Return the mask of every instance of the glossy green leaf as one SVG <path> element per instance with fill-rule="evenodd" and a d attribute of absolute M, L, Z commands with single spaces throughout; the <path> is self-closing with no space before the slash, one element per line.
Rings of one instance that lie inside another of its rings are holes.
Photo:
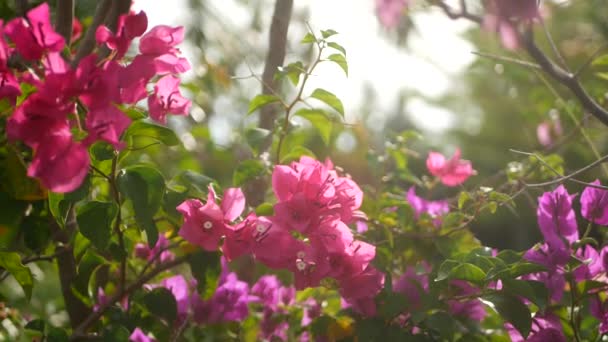
<path fill-rule="evenodd" d="M 488 302 L 492 303 L 493 308 L 507 321 L 513 325 L 525 339 L 527 337 L 531 329 L 532 320 L 529 308 L 516 296 L 502 292 L 483 296 L 483 299 Z"/>
<path fill-rule="evenodd" d="M 329 119 L 326 113 L 320 110 L 310 109 L 300 109 L 294 114 L 303 118 L 307 120 L 315 127 L 322 139 L 325 144 L 329 146 L 330 142 L 332 129 L 332 123 Z"/>
<path fill-rule="evenodd" d="M 153 218 L 161 205 L 165 189 L 165 182 L 163 177 L 159 171 L 149 166 L 139 165 L 135 165 L 122 170 L 119 173 L 117 181 L 118 187 L 122 195 L 132 203 L 133 208 L 138 225 L 145 230 L 149 244 L 152 248 L 156 243 L 158 238 L 158 231 Z"/>
<path fill-rule="evenodd" d="M 142 301 L 146 308 L 154 315 L 163 319 L 171 325 L 177 317 L 177 303 L 171 291 L 163 287 L 158 287 L 147 293 L 143 297 Z"/>
<path fill-rule="evenodd" d="M 22 264 L 20 255 L 18 253 L 8 252 L 0 252 L 0 267 L 3 268 L 11 274 L 20 285 L 24 291 L 25 295 L 28 300 L 31 298 L 33 286 L 33 277 L 30 269 Z"/>
<path fill-rule="evenodd" d="M 328 47 L 329 47 L 339 51 L 345 56 L 346 56 L 346 49 L 341 45 L 335 42 L 329 42 L 327 43 Z"/>
<path fill-rule="evenodd" d="M 539 308 L 544 309 L 548 302 L 549 296 L 548 290 L 544 284 L 540 282 L 506 278 L 502 280 L 503 288 L 504 292 L 508 293 L 512 295 L 519 296 L 526 298 L 538 306 Z"/>
<path fill-rule="evenodd" d="M 344 55 L 340 54 L 333 54 L 328 57 L 328 61 L 329 60 L 337 64 L 344 71 L 346 76 L 348 76 L 348 64 Z"/>
<path fill-rule="evenodd" d="M 468 281 L 477 284 L 481 284 L 484 282 L 486 275 L 482 269 L 475 265 L 467 263 L 462 264 L 458 265 L 451 270 L 449 274 L 448 279 L 453 280 L 455 279 Z"/>
<path fill-rule="evenodd" d="M 198 251 L 190 256 L 188 263 L 189 263 L 192 274 L 197 281 L 197 286 L 200 293 L 206 298 L 210 298 L 215 291 L 221 270 L 220 255 L 218 252 L 212 252 Z"/>
<path fill-rule="evenodd" d="M 343 116 L 344 116 L 344 108 L 341 100 L 332 93 L 324 89 L 318 88 L 313 91 L 313 93 L 309 96 L 323 102 L 335 110 Z"/>
<path fill-rule="evenodd" d="M 309 44 L 313 43 L 317 41 L 315 35 L 309 32 L 303 37 L 302 41 L 301 39 L 301 44 Z"/>
<path fill-rule="evenodd" d="M 27 168 L 25 163 L 15 148 L 9 145 L 6 149 L 6 153 L 5 158 L 0 158 L 0 162 L 4 167 L 0 171 L 0 188 L 8 193 L 13 198 L 19 200 L 32 201 L 44 199 L 47 197 L 47 190 L 41 184 L 39 180 L 27 176 Z"/>
<path fill-rule="evenodd" d="M 271 131 L 266 129 L 255 127 L 257 128 L 251 128 L 246 130 L 244 136 L 245 134 L 245 139 L 247 143 L 250 147 L 256 151 L 258 151 L 260 147 L 268 138 L 271 134 Z"/>
<path fill-rule="evenodd" d="M 93 158 L 98 161 L 111 160 L 115 156 L 114 151 L 115 153 L 114 147 L 110 144 L 106 142 L 102 141 L 98 141 L 91 146 L 89 150 Z"/>
<path fill-rule="evenodd" d="M 280 100 L 277 96 L 269 94 L 259 94 L 252 99 L 249 105 L 248 114 L 250 114 L 262 107 L 268 104 L 273 103 L 279 102 Z"/>
<path fill-rule="evenodd" d="M 168 146 L 175 146 L 180 144 L 180 141 L 174 131 L 166 127 L 151 123 L 139 120 L 132 123 L 129 127 L 124 134 L 126 140 L 130 138 L 140 137 L 149 138 L 155 140 L 164 144 Z"/>
<path fill-rule="evenodd" d="M 112 223 L 118 211 L 118 208 L 116 204 L 112 202 L 105 202 L 93 201 L 87 203 L 78 209 L 77 220 L 80 232 L 88 239 L 92 242 L 94 246 L 101 250 L 103 250 L 107 245 L 110 239 L 112 230 Z"/>
<path fill-rule="evenodd" d="M 327 29 L 329 30 L 321 30 L 321 34 L 324 39 L 326 39 L 334 35 L 338 34 L 338 32 L 332 29 Z"/>

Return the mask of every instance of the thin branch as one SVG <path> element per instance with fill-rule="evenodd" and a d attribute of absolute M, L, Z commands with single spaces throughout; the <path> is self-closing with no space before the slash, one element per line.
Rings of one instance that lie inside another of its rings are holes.
<path fill-rule="evenodd" d="M 56 23 L 55 28 L 57 32 L 63 36 L 67 45 L 69 45 L 71 41 L 72 30 L 74 13 L 74 0 L 57 0 L 56 15 Z"/>
<path fill-rule="evenodd" d="M 112 4 L 112 0 L 100 0 L 98 4 L 91 24 L 87 30 L 84 37 L 81 41 L 75 56 L 71 64 L 73 67 L 78 65 L 79 61 L 93 51 L 96 43 L 96 31 L 99 26 L 104 22 Z"/>
<path fill-rule="evenodd" d="M 608 127 L 608 111 L 598 104 L 587 92 L 578 80 L 575 74 L 569 72 L 553 62 L 543 51 L 539 49 L 534 40 L 532 29 L 528 29 L 524 34 L 520 34 L 520 40 L 523 44 L 524 48 L 533 59 L 539 64 L 543 71 L 549 75 L 549 76 L 569 89 L 578 100 L 584 109 L 589 112 Z M 458 12 L 454 11 L 451 7 L 442 1 L 436 3 L 444 12 L 449 18 L 454 19 L 464 18 L 479 24 L 483 21 L 481 17 L 468 13 L 465 8 Z"/>
<path fill-rule="evenodd" d="M 99 320 L 108 309 L 117 302 L 139 289 L 145 284 L 161 273 L 185 262 L 189 259 L 189 255 L 185 255 L 175 259 L 175 260 L 162 264 L 148 273 L 142 276 L 136 281 L 121 291 L 120 290 L 113 296 L 108 299 L 109 300 L 98 307 L 97 311 L 93 312 L 84 319 L 81 324 L 77 326 L 74 330 L 70 340 L 74 341 L 80 339 L 85 334 L 89 327 Z"/>
<path fill-rule="evenodd" d="M 540 22 L 547 40 L 554 54 L 558 61 L 565 70 L 569 72 L 569 69 L 567 64 L 565 60 L 559 50 L 553 38 L 546 25 L 544 19 L 543 21 L 542 16 L 538 16 L 540 17 Z"/>
<path fill-rule="evenodd" d="M 483 57 L 499 61 L 518 65 L 529 68 L 541 70 L 541 68 L 538 64 L 527 61 L 499 55 L 489 53 L 479 52 L 472 52 L 472 53 L 481 57 Z"/>
<path fill-rule="evenodd" d="M 516 153 L 535 157 L 538 160 L 546 166 L 553 172 L 560 177 L 551 181 L 540 183 L 523 183 L 528 187 L 541 187 L 553 185 L 561 183 L 565 181 L 570 181 L 585 185 L 591 187 L 606 190 L 608 190 L 608 187 L 594 184 L 587 182 L 582 181 L 572 178 L 577 175 L 589 170 L 604 162 L 608 161 L 608 155 L 607 155 L 584 167 L 568 175 L 564 176 L 560 175 L 560 173 L 543 160 L 541 157 L 534 153 L 525 152 L 511 149 L 510 151 Z"/>

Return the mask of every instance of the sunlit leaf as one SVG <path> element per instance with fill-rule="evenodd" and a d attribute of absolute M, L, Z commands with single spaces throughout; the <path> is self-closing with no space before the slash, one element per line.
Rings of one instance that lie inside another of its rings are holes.
<path fill-rule="evenodd" d="M 311 97 L 321 101 L 328 105 L 339 113 L 344 117 L 344 110 L 343 105 L 340 99 L 338 98 L 332 93 L 326 90 L 320 88 L 316 88 L 311 95 Z"/>

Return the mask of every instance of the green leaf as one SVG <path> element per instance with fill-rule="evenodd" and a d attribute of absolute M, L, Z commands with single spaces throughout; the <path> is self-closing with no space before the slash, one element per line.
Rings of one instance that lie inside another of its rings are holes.
<path fill-rule="evenodd" d="M 44 320 L 40 319 L 35 319 L 30 321 L 26 324 L 24 328 L 28 330 L 36 331 L 42 333 L 44 333 L 46 324 Z"/>
<path fill-rule="evenodd" d="M 458 200 L 458 209 L 461 210 L 468 201 L 471 200 L 471 197 L 469 193 L 465 191 L 464 191 L 460 193 Z"/>
<path fill-rule="evenodd" d="M 257 128 L 251 128 L 246 130 L 244 135 L 248 145 L 254 150 L 258 151 L 260 147 L 266 140 L 270 135 L 272 131 L 265 129 L 255 127 Z"/>
<path fill-rule="evenodd" d="M 256 207 L 255 211 L 256 215 L 261 216 L 272 216 L 274 213 L 274 208 L 273 204 L 266 202 L 265 202 Z"/>
<path fill-rule="evenodd" d="M 12 198 L 19 200 L 31 201 L 45 199 L 47 196 L 47 191 L 36 178 L 30 178 L 27 174 L 27 168 L 25 163 L 15 148 L 9 146 L 6 150 L 6 159 L 0 161 L 3 165 L 3 169 L 0 173 L 0 188 L 10 194 Z"/>
<path fill-rule="evenodd" d="M 177 303 L 171 291 L 163 287 L 159 287 L 145 294 L 142 300 L 143 303 L 150 313 L 163 319 L 171 325 L 177 317 Z"/>
<path fill-rule="evenodd" d="M 467 263 L 463 263 L 455 267 L 451 270 L 449 274 L 448 279 L 453 280 L 455 279 L 468 281 L 477 284 L 483 284 L 486 276 L 485 272 L 480 268 L 472 264 Z"/>
<path fill-rule="evenodd" d="M 526 298 L 542 309 L 547 305 L 548 301 L 548 291 L 546 287 L 543 283 L 536 281 L 530 281 L 515 279 L 505 278 L 507 279 L 502 279 L 503 289 L 506 293 L 508 293 L 512 295 L 519 296 Z"/>
<path fill-rule="evenodd" d="M 249 181 L 250 181 L 265 174 L 266 167 L 262 161 L 255 159 L 250 159 L 244 161 L 237 166 L 234 172 L 233 177 L 233 182 L 234 186 L 241 186 Z"/>
<path fill-rule="evenodd" d="M 523 262 L 513 265 L 509 269 L 509 275 L 513 278 L 532 273 L 542 272 L 548 270 L 544 266 L 532 263 Z"/>
<path fill-rule="evenodd" d="M 329 60 L 335 63 L 342 68 L 342 69 L 345 73 L 346 76 L 348 76 L 348 64 L 344 55 L 340 54 L 333 54 L 328 57 L 328 61 Z"/>
<path fill-rule="evenodd" d="M 525 339 L 528 336 L 531 329 L 532 320 L 529 308 L 525 305 L 522 302 L 519 298 L 513 295 L 502 292 L 488 295 L 483 297 L 484 300 L 493 304 L 493 308 L 507 321 L 515 327 Z"/>
<path fill-rule="evenodd" d="M 262 107 L 268 104 L 273 103 L 281 101 L 280 100 L 277 96 L 269 94 L 259 94 L 252 99 L 249 105 L 248 114 L 250 114 Z"/>
<path fill-rule="evenodd" d="M 608 66 L 608 54 L 607 54 L 600 56 L 592 61 L 592 65 L 597 66 Z"/>
<path fill-rule="evenodd" d="M 513 264 L 518 262 L 521 261 L 523 253 L 522 252 L 518 252 L 511 250 L 502 250 L 504 251 L 500 251 L 497 255 L 498 258 L 502 259 L 505 263 L 509 264 Z"/>
<path fill-rule="evenodd" d="M 155 140 L 164 144 L 168 146 L 175 146 L 180 144 L 180 141 L 174 131 L 166 127 L 151 123 L 146 122 L 139 120 L 141 121 L 136 121 L 131 124 L 124 134 L 126 142 L 130 138 L 140 137 L 149 138 Z"/>
<path fill-rule="evenodd" d="M 47 333 L 46 340 L 48 342 L 67 342 L 69 341 L 69 337 L 65 329 L 50 326 Z"/>
<path fill-rule="evenodd" d="M 341 45 L 335 42 L 328 42 L 327 45 L 332 48 L 339 51 L 345 56 L 346 56 L 346 52 L 345 48 Z"/>
<path fill-rule="evenodd" d="M 392 319 L 400 313 L 405 312 L 408 306 L 408 302 L 406 297 L 399 293 L 387 292 L 383 292 L 378 296 L 379 306 L 379 312 L 381 316 L 387 319 Z"/>
<path fill-rule="evenodd" d="M 22 288 L 28 301 L 31 298 L 33 286 L 33 277 L 30 269 L 21 263 L 21 258 L 18 253 L 8 252 L 0 252 L 0 266 L 10 273 L 20 285 Z"/>
<path fill-rule="evenodd" d="M 448 260 L 450 259 L 446 260 L 440 265 L 437 276 L 434 281 L 440 281 L 444 280 L 448 278 L 453 268 L 454 268 L 460 264 L 460 262 L 453 260 Z"/>
<path fill-rule="evenodd" d="M 301 41 L 301 44 L 308 44 L 315 43 L 317 40 L 313 33 L 308 32 L 303 38 Z"/>
<path fill-rule="evenodd" d="M 335 110 L 343 116 L 344 116 L 344 109 L 341 100 L 337 98 L 334 94 L 326 90 L 320 88 L 316 88 L 310 96 L 325 103 Z"/>
<path fill-rule="evenodd" d="M 148 242 L 151 248 L 155 245 L 158 239 L 158 231 L 153 218 L 161 205 L 165 189 L 165 182 L 163 177 L 159 171 L 149 166 L 140 165 L 136 165 L 127 168 L 120 171 L 118 176 L 117 183 L 119 189 L 123 196 L 131 202 L 134 210 L 136 221 L 140 227 L 144 229 L 146 233 Z"/>
<path fill-rule="evenodd" d="M 275 75 L 275 79 L 279 79 L 286 76 L 295 87 L 299 82 L 301 75 L 306 73 L 307 71 L 302 62 L 298 61 L 297 62 L 291 63 L 284 67 L 279 67 L 279 72 Z"/>
<path fill-rule="evenodd" d="M 112 145 L 104 141 L 100 141 L 93 144 L 89 149 L 90 152 L 94 159 L 98 161 L 111 160 L 114 156 L 115 149 Z"/>
<path fill-rule="evenodd" d="M 208 191 L 208 187 L 211 183 L 215 182 L 215 180 L 207 176 L 191 170 L 184 170 L 177 175 L 171 180 L 170 185 L 171 186 L 179 185 L 185 187 L 183 188 L 188 189 L 188 193 L 194 197 L 205 197 Z"/>
<path fill-rule="evenodd" d="M 197 287 L 199 292 L 203 294 L 204 298 L 210 298 L 215 291 L 221 270 L 220 255 L 218 252 L 212 252 L 198 251 L 190 256 L 189 263 L 192 274 L 197 281 Z"/>
<path fill-rule="evenodd" d="M 116 204 L 112 202 L 105 202 L 93 201 L 87 203 L 78 209 L 77 220 L 80 232 L 88 239 L 92 242 L 94 246 L 101 250 L 105 249 L 111 237 L 112 223 L 118 211 L 118 208 Z"/>
<path fill-rule="evenodd" d="M 326 39 L 334 35 L 338 34 L 338 32 L 332 29 L 327 29 L 329 30 L 321 30 L 322 37 Z"/>
<path fill-rule="evenodd" d="M 303 118 L 307 120 L 316 128 L 325 144 L 328 145 L 330 144 L 331 135 L 332 127 L 332 123 L 324 111 L 313 109 L 300 109 L 294 114 Z"/>

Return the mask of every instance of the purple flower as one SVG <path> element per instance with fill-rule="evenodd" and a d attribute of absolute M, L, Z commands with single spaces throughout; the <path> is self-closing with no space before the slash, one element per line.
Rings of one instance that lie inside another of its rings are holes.
<path fill-rule="evenodd" d="M 150 337 L 146 334 L 138 327 L 137 326 L 132 333 L 129 338 L 129 341 L 134 342 L 156 342 L 156 340 L 155 339 Z"/>
<path fill-rule="evenodd" d="M 278 290 L 281 285 L 280 281 L 278 279 L 275 275 L 264 275 L 253 285 L 251 290 L 251 294 L 257 297 L 261 303 L 266 307 L 269 307 L 276 310 L 279 300 L 279 295 Z"/>
<path fill-rule="evenodd" d="M 303 315 L 301 323 L 301 326 L 307 326 L 312 323 L 315 318 L 320 316 L 322 312 L 322 308 L 319 302 L 310 296 L 303 304 Z"/>
<path fill-rule="evenodd" d="M 425 292 L 428 291 L 429 285 L 428 274 L 430 271 L 430 266 L 425 263 L 421 266 L 424 268 L 424 273 L 418 273 L 415 267 L 408 266 L 402 276 L 394 283 L 393 288 L 394 292 L 405 295 L 412 308 L 415 308 L 421 305 L 421 292 Z"/>
<path fill-rule="evenodd" d="M 449 206 L 447 200 L 432 201 L 428 201 L 422 198 L 417 196 L 415 191 L 415 187 L 411 187 L 408 191 L 406 199 L 411 206 L 414 210 L 417 219 L 423 212 L 435 219 L 434 222 L 435 225 L 441 225 L 441 220 L 437 218 L 449 212 Z"/>
<path fill-rule="evenodd" d="M 539 205 L 537 211 L 538 222 L 542 235 L 549 246 L 558 249 L 567 249 L 565 242 L 573 243 L 579 239 L 576 217 L 572 207 L 572 200 L 577 195 L 570 195 L 561 184 L 558 188 L 551 192 L 545 192 L 539 199 Z"/>
<path fill-rule="evenodd" d="M 590 302 L 590 310 L 592 315 L 601 321 L 599 328 L 600 334 L 604 334 L 608 333 L 608 302 L 604 301 L 603 304 L 600 300 L 599 296 L 595 296 L 591 297 Z"/>
<path fill-rule="evenodd" d="M 576 257 L 584 263 L 578 266 L 573 273 L 576 281 L 580 281 L 592 279 L 597 275 L 603 271 L 602 258 L 601 260 L 598 253 L 591 245 L 585 245 L 584 247 L 580 248 L 576 251 Z"/>
<path fill-rule="evenodd" d="M 404 11 L 408 5 L 408 0 L 376 0 L 376 12 L 379 19 L 382 25 L 389 29 L 394 28 L 398 25 L 402 15 Z"/>
<path fill-rule="evenodd" d="M 570 252 L 562 249 L 555 249 L 546 244 L 533 247 L 524 254 L 524 259 L 534 263 L 540 264 L 548 269 L 546 272 L 541 272 L 524 276 L 525 279 L 543 282 L 551 294 L 551 299 L 557 302 L 561 299 L 566 281 L 565 282 L 564 272 L 562 267 L 567 263 L 570 257 Z"/>
<path fill-rule="evenodd" d="M 531 331 L 527 339 L 524 339 L 518 331 L 510 323 L 506 323 L 505 326 L 512 342 L 521 342 L 525 341 L 542 342 L 548 341 L 557 342 L 566 342 L 566 339 L 563 333 L 560 319 L 552 314 L 549 313 L 542 316 L 538 314 L 533 318 Z"/>
<path fill-rule="evenodd" d="M 192 302 L 194 313 L 194 320 L 198 323 L 217 323 L 231 321 L 241 321 L 247 317 L 249 313 L 248 304 L 255 299 L 249 295 L 249 287 L 247 283 L 239 280 L 235 273 L 231 272 L 220 277 L 220 283 L 212 297 L 208 300 L 203 300 L 197 295 L 192 296 Z"/>
<path fill-rule="evenodd" d="M 590 221 L 600 225 L 608 225 L 608 191 L 592 187 L 586 187 L 582 194 L 580 199 L 581 203 L 581 213 L 583 217 Z M 590 184 L 600 185 L 600 181 L 596 179 L 596 180 Z"/>
<path fill-rule="evenodd" d="M 449 310 L 453 315 L 465 317 L 472 320 L 481 322 L 487 314 L 481 301 L 475 299 L 473 300 L 460 301 L 458 300 L 449 300 L 448 303 L 450 310 Z M 478 292 L 478 289 L 470 285 L 468 282 L 459 280 L 452 280 L 449 285 L 457 288 L 460 295 L 469 295 Z"/>
<path fill-rule="evenodd" d="M 181 275 L 177 275 L 162 280 L 161 286 L 171 291 L 176 300 L 178 317 L 178 321 L 183 321 L 187 316 L 190 305 L 190 287 L 188 283 L 185 278 Z"/>

